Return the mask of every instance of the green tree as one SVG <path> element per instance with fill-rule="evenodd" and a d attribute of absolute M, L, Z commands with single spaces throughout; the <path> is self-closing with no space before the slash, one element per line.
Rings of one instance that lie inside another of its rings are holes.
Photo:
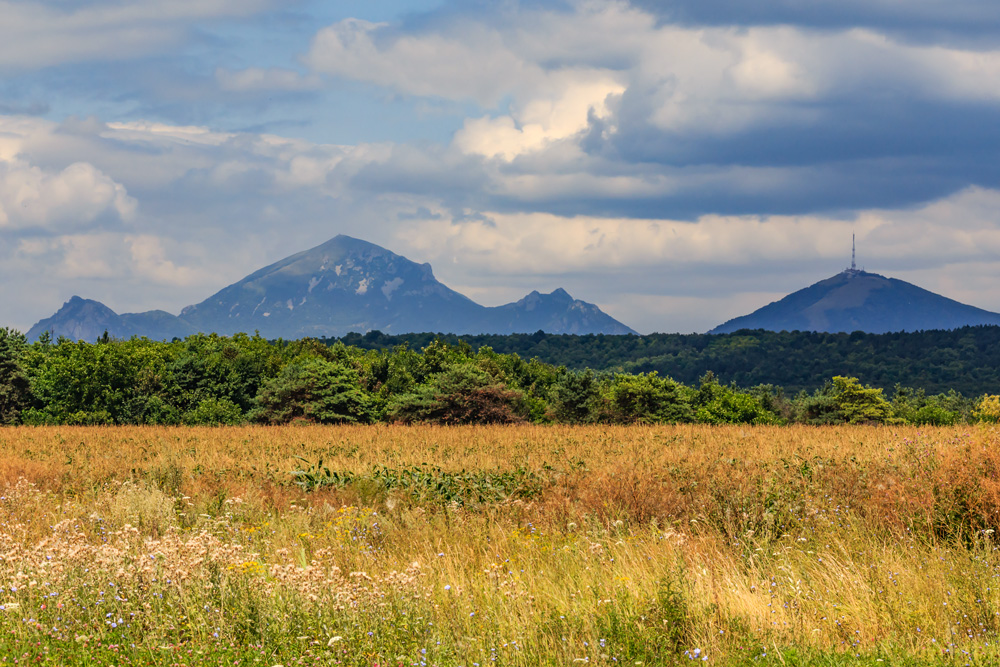
<path fill-rule="evenodd" d="M 866 423 L 883 423 L 891 416 L 891 404 L 883 397 L 883 390 L 861 385 L 857 378 L 840 376 L 834 376 L 833 381 L 833 388 L 834 402 L 843 421 L 853 424 Z"/>
<path fill-rule="evenodd" d="M 165 375 L 167 401 L 184 412 L 194 410 L 203 401 L 209 399 L 225 399 L 238 406 L 243 413 L 249 412 L 255 405 L 255 400 L 265 382 L 276 377 L 282 367 L 312 345 L 308 339 L 295 344 L 272 343 L 257 335 L 237 334 L 231 337 L 197 334 L 173 345 L 173 350 Z"/>
<path fill-rule="evenodd" d="M 23 420 L 28 423 L 105 424 L 147 423 L 145 409 L 151 405 L 150 397 L 162 390 L 162 380 L 170 348 L 166 344 L 153 342 L 146 339 L 114 340 L 96 344 L 60 339 L 55 345 L 42 341 L 31 346 L 25 356 L 25 365 L 39 407 L 24 411 Z"/>
<path fill-rule="evenodd" d="M 22 365 L 22 358 L 27 347 L 26 337 L 19 332 L 4 327 L 0 329 L 0 424 L 15 424 L 20 422 L 21 414 L 31 404 L 32 394 L 29 380 Z"/>
<path fill-rule="evenodd" d="M 557 422 L 570 423 L 585 423 L 592 422 L 595 418 L 595 411 L 598 406 L 600 398 L 600 385 L 592 371 L 573 372 L 562 369 L 562 373 L 549 390 L 549 397 L 552 416 Z"/>
<path fill-rule="evenodd" d="M 265 383 L 256 399 L 257 406 L 250 415 L 253 420 L 266 423 L 279 424 L 300 420 L 318 423 L 366 423 L 374 420 L 372 396 L 362 389 L 358 372 L 352 367 L 322 359 L 305 357 L 294 361 L 286 366 L 277 377 Z"/>

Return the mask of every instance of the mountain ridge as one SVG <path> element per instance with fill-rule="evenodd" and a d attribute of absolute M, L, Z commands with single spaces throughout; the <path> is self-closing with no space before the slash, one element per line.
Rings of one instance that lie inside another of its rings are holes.
<path fill-rule="evenodd" d="M 145 336 L 158 339 L 180 337 L 198 332 L 229 334 L 258 332 L 267 338 L 336 337 L 352 332 L 383 331 L 390 334 L 426 331 L 461 334 L 533 332 L 635 334 L 630 328 L 601 311 L 596 305 L 575 299 L 560 287 L 548 295 L 534 291 L 517 302 L 494 307 L 483 306 L 436 280 L 430 263 L 419 264 L 370 242 L 340 234 L 324 243 L 258 269 L 200 302 L 183 308 L 178 316 L 161 311 L 119 314 L 99 302 L 73 296 L 55 315 L 37 322 L 27 333 L 34 340 L 45 331 L 75 339 L 94 340 L 106 330 L 113 337 Z"/>

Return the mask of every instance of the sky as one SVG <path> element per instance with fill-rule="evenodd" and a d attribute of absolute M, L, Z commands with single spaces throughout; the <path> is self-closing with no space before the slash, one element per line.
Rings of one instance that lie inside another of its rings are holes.
<path fill-rule="evenodd" d="M 988 310 L 1000 311 L 1000 22 L 994 0 L 498 0 L 34 0 L 0 0 L 0 324 L 25 331 L 74 295 L 99 300 L 119 313 L 158 309 L 176 313 L 265 265 L 343 234 L 369 240 L 415 261 L 432 263 L 437 279 L 487 306 L 562 287 L 642 333 L 704 331 L 847 268 L 856 233 L 859 265 Z"/>

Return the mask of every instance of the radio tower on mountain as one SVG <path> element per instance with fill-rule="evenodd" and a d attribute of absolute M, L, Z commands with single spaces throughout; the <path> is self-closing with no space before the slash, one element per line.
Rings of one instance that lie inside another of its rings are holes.
<path fill-rule="evenodd" d="M 856 263 L 856 235 L 852 232 L 852 259 L 850 267 L 845 272 L 851 275 L 853 275 L 864 272 L 862 270 L 858 270 Z"/>

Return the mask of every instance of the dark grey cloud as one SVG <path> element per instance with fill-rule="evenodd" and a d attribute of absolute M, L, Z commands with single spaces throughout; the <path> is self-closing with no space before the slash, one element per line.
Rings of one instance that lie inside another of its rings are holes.
<path fill-rule="evenodd" d="M 854 28 L 867 28 L 885 32 L 920 42 L 980 41 L 984 44 L 1000 41 L 1000 13 L 992 0 L 963 0 L 959 3 L 940 0 L 818 0 L 755 0 L 751 2 L 740 0 L 630 0 L 632 5 L 658 16 L 662 21 L 684 25 L 738 26 L 789 25 L 825 30 L 840 30 Z"/>
<path fill-rule="evenodd" d="M 647 199 L 577 201 L 591 213 L 645 216 L 657 211 L 663 215 L 690 218 L 713 212 L 729 214 L 780 214 L 841 211 L 868 208 L 910 207 L 942 197 L 970 186 L 1000 187 L 1000 164 L 995 157 L 1000 151 L 1000 109 L 996 104 L 904 99 L 889 100 L 859 98 L 815 106 L 810 122 L 784 124 L 764 122 L 737 132 L 666 131 L 625 110 L 619 118 L 603 120 L 592 118 L 590 130 L 580 143 L 595 160 L 595 172 L 608 176 L 626 173 L 661 174 L 681 170 L 693 175 L 741 170 L 774 170 L 774 179 L 747 191 L 737 179 L 710 180 L 707 186 L 687 188 L 681 193 Z M 562 202 L 550 210 L 566 213 L 572 202 Z M 612 122 L 618 127 L 614 133 L 606 132 Z"/>

